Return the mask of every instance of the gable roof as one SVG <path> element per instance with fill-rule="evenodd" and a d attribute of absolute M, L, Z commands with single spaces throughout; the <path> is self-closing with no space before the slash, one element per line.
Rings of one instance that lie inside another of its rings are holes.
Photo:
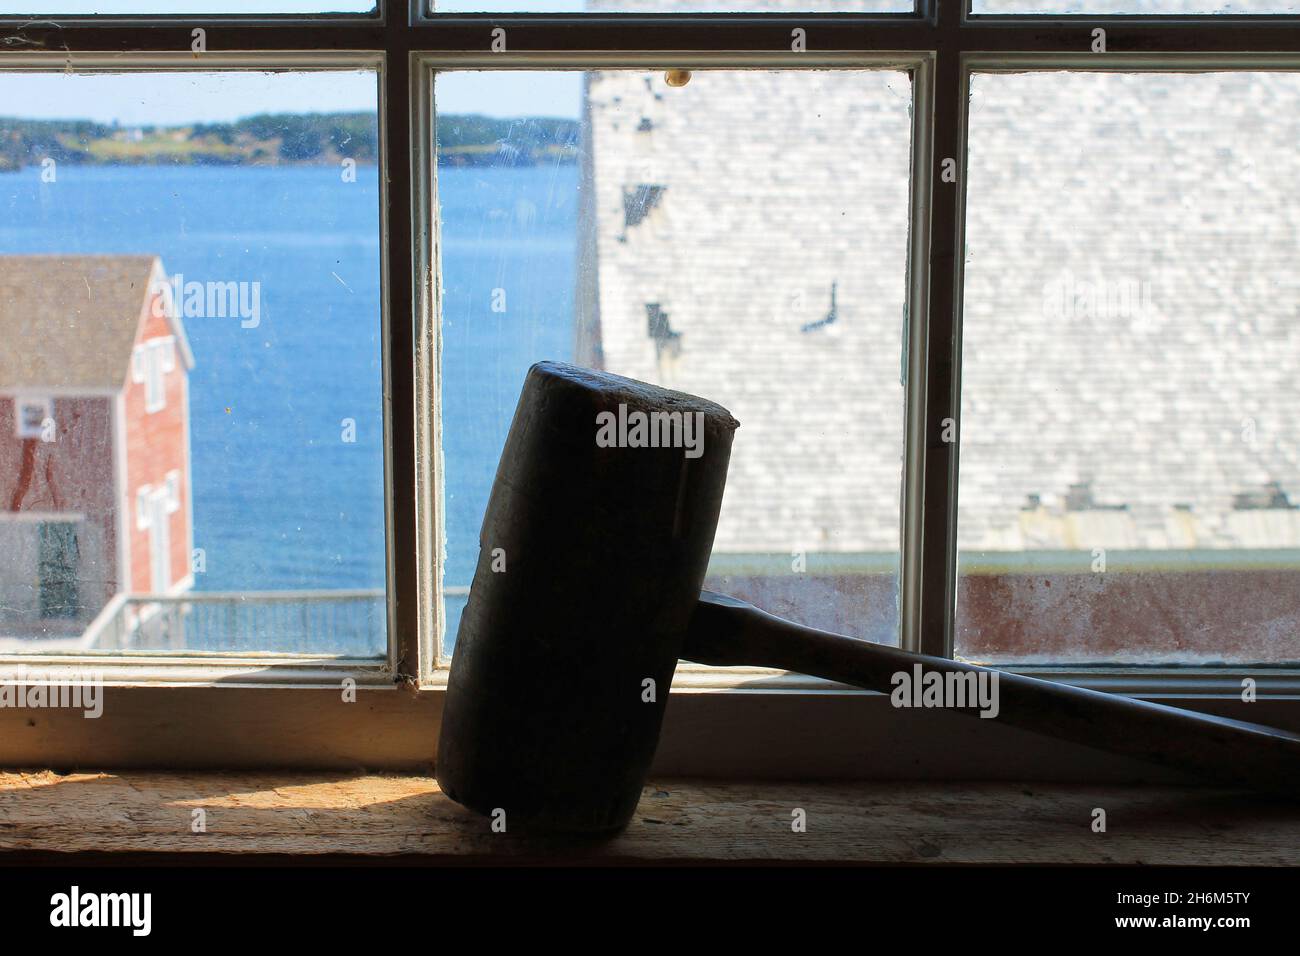
<path fill-rule="evenodd" d="M 56 388 L 62 389 L 115 390 L 124 386 L 140 321 L 145 312 L 150 283 L 162 275 L 159 257 L 146 255 L 19 255 L 0 258 L 0 390 Z"/>

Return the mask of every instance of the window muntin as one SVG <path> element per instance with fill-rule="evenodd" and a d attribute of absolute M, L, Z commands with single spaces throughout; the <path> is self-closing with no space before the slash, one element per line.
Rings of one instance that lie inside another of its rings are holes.
<path fill-rule="evenodd" d="M 21 212 L 0 225 L 0 282 L 42 306 L 25 316 L 8 309 L 4 321 L 30 354 L 2 362 L 6 387 L 57 390 L 63 411 L 57 441 L 38 450 L 16 510 L 84 511 L 77 614 L 68 626 L 50 626 L 17 649 L 25 651 L 241 652 L 382 657 L 387 643 L 382 327 L 380 322 L 377 74 L 363 69 L 280 72 L 0 73 L 0 97 L 31 115 L 0 121 L 0 203 Z M 21 459 L 4 450 L 4 474 L 23 475 Z M 116 600 L 122 612 L 90 623 Z"/>
<path fill-rule="evenodd" d="M 1118 74 L 1054 72 L 972 76 L 962 363 L 962 426 L 956 652 L 985 661 L 1042 663 L 1295 662 L 1300 564 L 1300 428 L 1288 411 L 1300 401 L 1294 357 L 1300 354 L 1300 288 L 1293 275 L 1300 220 L 1284 197 L 1300 169 L 1293 146 L 1300 138 L 1300 76 L 1294 73 Z"/>
<path fill-rule="evenodd" d="M 684 87 L 669 86 L 662 71 L 604 70 L 585 73 L 440 73 L 436 78 L 442 342 L 442 402 L 447 534 L 445 651 L 452 643 L 477 553 L 479 522 L 524 372 L 533 361 L 555 357 L 704 395 L 727 406 L 740 420 L 708 584 L 800 620 L 884 643 L 898 642 L 900 502 L 904 432 L 903 327 L 906 316 L 911 89 L 906 72 L 842 70 L 699 70 Z"/>

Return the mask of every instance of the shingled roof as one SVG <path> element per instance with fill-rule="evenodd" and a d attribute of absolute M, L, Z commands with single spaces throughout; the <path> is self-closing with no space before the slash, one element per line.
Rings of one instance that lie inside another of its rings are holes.
<path fill-rule="evenodd" d="M 149 255 L 97 256 L 21 255 L 0 257 L 0 389 L 121 389 L 129 373 L 132 350 L 158 259 Z"/>
<path fill-rule="evenodd" d="M 1300 300 L 1300 207 L 1293 201 L 1300 136 L 1300 78 L 1294 74 L 1109 76 L 1060 73 L 974 78 L 964 330 L 959 539 L 964 550 L 1300 548 Z M 717 399 L 741 420 L 716 548 L 717 552 L 892 552 L 899 547 L 910 90 L 900 73 L 702 71 L 683 89 L 668 88 L 659 74 L 600 70 L 588 76 L 586 157 L 588 239 L 579 298 L 578 360 Z M 1062 282 L 1135 290 L 1130 307 L 1054 316 L 1045 299 Z M 751 9 L 798 9 L 796 0 L 750 0 Z"/>

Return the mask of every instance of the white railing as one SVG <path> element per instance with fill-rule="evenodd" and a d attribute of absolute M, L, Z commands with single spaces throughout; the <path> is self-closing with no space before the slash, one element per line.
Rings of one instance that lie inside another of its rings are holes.
<path fill-rule="evenodd" d="M 128 595 L 119 592 L 113 596 L 82 634 L 78 645 L 83 649 L 94 649 L 119 646 L 122 613 L 128 601 Z"/>
<path fill-rule="evenodd" d="M 199 652 L 258 652 L 309 653 L 322 651 L 367 656 L 382 654 L 386 645 L 387 605 L 383 589 L 321 590 L 218 592 L 192 592 L 181 594 L 134 594 L 116 597 L 86 632 L 85 648 L 96 650 L 185 650 Z M 118 602 L 114 613 L 108 613 L 114 602 Z"/>
<path fill-rule="evenodd" d="M 384 589 L 340 589 L 336 590 L 302 590 L 115 594 L 79 636 L 73 631 L 59 649 L 90 651 L 140 650 L 186 650 L 198 652 L 315 653 L 325 648 L 332 654 L 354 652 L 363 657 L 382 653 L 386 643 L 387 609 Z M 469 585 L 445 585 L 443 595 L 454 600 L 468 597 Z"/>

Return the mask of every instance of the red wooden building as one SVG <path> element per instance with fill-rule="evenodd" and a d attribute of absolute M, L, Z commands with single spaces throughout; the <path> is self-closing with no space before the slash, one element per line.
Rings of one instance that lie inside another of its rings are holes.
<path fill-rule="evenodd" d="M 93 638 L 95 619 L 114 613 L 113 603 L 128 594 L 175 594 L 191 588 L 192 524 L 188 378 L 194 360 L 181 322 L 172 305 L 160 259 L 154 256 L 24 256 L 0 256 L 0 525 L 0 648 L 76 647 Z"/>

